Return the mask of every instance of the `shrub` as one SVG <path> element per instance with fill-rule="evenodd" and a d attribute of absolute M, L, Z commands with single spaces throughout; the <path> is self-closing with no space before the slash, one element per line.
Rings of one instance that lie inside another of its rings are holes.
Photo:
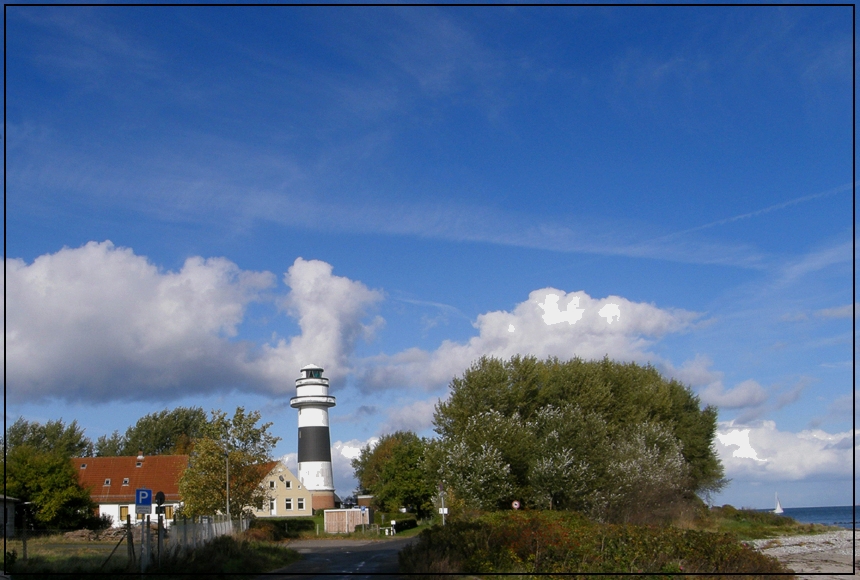
<path fill-rule="evenodd" d="M 302 532 L 314 531 L 316 528 L 316 521 L 310 518 L 257 518 L 251 521 L 249 531 L 258 529 L 265 530 L 270 537 L 267 537 L 268 541 L 279 541 L 288 538 L 298 538 Z"/>
<path fill-rule="evenodd" d="M 393 521 L 395 522 L 393 526 L 396 532 L 400 532 L 417 527 L 418 523 L 415 514 L 401 514 Z"/>
<path fill-rule="evenodd" d="M 401 573 L 437 573 L 442 571 L 473 574 L 492 573 L 647 573 L 764 574 L 789 572 L 775 559 L 764 555 L 741 543 L 731 535 L 663 527 L 595 523 L 578 514 L 569 512 L 497 512 L 469 522 L 456 522 L 444 527 L 435 526 L 422 532 L 417 543 L 404 549 L 400 555 Z"/>

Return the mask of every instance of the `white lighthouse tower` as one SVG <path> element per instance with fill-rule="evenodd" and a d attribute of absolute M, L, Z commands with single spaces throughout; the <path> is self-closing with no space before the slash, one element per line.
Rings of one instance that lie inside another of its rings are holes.
<path fill-rule="evenodd" d="M 331 452 L 328 409 L 336 405 L 336 398 L 328 395 L 329 380 L 322 376 L 323 368 L 311 364 L 302 368 L 300 378 L 296 379 L 297 396 L 291 398 L 290 405 L 298 410 L 298 464 L 299 478 L 303 486 L 311 492 L 312 509 L 331 509 L 335 507 L 335 499 L 331 459 Z"/>

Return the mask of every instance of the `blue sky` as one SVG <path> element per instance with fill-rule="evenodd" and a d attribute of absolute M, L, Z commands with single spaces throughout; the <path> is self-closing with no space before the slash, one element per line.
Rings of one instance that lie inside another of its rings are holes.
<path fill-rule="evenodd" d="M 6 7 L 6 418 L 78 420 L 92 438 L 128 427 L 145 414 L 180 405 L 259 409 L 283 439 L 276 452 L 294 461 L 297 416 L 288 404 L 300 366 L 312 362 L 325 368 L 339 405 L 331 411 L 336 486 L 345 495 L 356 487 L 347 462 L 358 447 L 395 428 L 432 435 L 432 410 L 451 380 L 482 354 L 603 358 L 650 363 L 721 409 L 717 449 L 733 482 L 715 501 L 767 508 L 777 490 L 787 507 L 850 504 L 853 466 L 852 10 L 848 7 Z"/>

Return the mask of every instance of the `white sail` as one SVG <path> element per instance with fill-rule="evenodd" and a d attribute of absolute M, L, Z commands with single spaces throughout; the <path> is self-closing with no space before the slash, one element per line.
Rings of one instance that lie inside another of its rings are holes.
<path fill-rule="evenodd" d="M 778 496 L 778 494 L 774 494 L 776 495 L 776 506 L 774 510 L 773 509 L 773 513 L 778 514 L 782 514 L 784 510 L 783 509 L 780 503 Z"/>

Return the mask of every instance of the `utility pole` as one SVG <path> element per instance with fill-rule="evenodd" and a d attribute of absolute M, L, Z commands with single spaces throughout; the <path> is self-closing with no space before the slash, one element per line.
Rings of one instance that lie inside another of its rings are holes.
<path fill-rule="evenodd" d="M 226 475 L 226 511 L 228 518 L 228 522 L 230 519 L 230 499 L 229 492 L 230 494 L 229 481 L 229 448 L 225 446 Z"/>

